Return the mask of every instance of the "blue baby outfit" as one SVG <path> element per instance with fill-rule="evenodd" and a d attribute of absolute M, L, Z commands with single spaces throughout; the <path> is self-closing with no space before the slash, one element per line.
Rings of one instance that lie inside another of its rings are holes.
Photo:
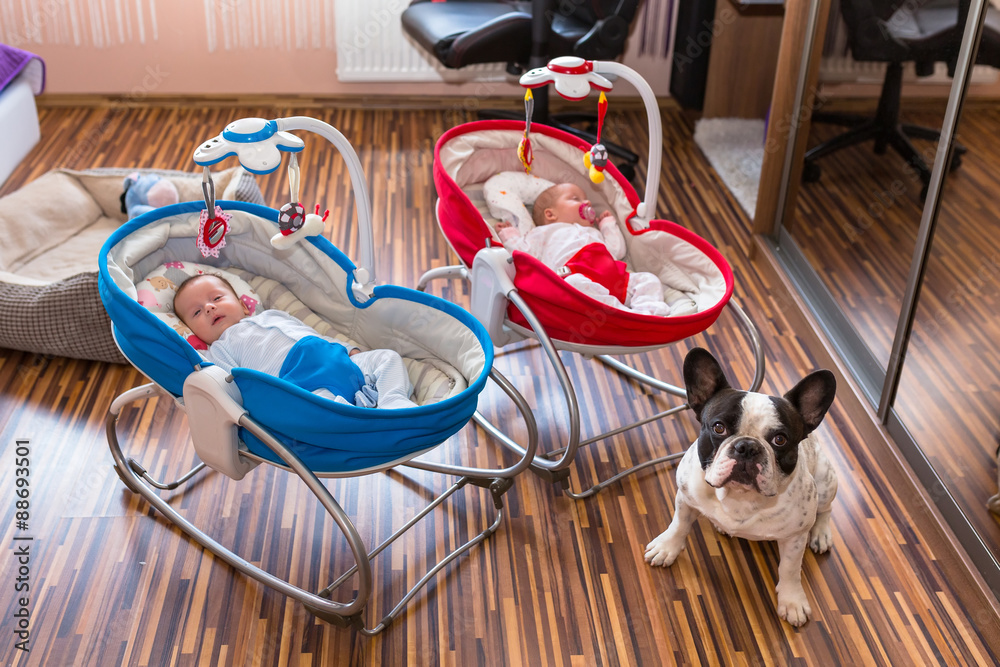
<path fill-rule="evenodd" d="M 349 352 L 355 348 L 318 335 L 315 330 L 285 312 L 271 309 L 245 318 L 226 329 L 204 354 L 207 359 L 227 371 L 235 367 L 250 368 L 282 378 L 309 391 L 325 394 L 325 390 L 349 403 L 363 407 L 375 407 L 378 398 L 374 377 L 365 374 L 349 356 Z"/>
<path fill-rule="evenodd" d="M 347 349 L 341 344 L 328 341 L 316 336 L 308 336 L 297 341 L 289 351 L 278 373 L 279 377 L 308 391 L 313 392 L 320 389 L 325 389 L 360 407 L 375 407 L 378 396 L 373 379 L 364 375 L 361 370 L 349 357 Z"/>

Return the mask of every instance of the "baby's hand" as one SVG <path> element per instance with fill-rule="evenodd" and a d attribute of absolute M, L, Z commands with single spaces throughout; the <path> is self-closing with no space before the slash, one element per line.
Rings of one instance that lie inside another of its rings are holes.
<path fill-rule="evenodd" d="M 515 238 L 520 236 L 519 230 L 511 222 L 505 221 L 500 221 L 495 226 L 495 231 L 501 242 L 505 244 Z"/>
<path fill-rule="evenodd" d="M 610 211 L 605 211 L 598 217 L 597 224 L 600 225 L 609 221 L 616 223 L 615 215 Z"/>

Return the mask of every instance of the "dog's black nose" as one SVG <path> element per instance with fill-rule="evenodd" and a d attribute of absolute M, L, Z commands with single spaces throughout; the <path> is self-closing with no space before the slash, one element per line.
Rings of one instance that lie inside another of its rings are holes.
<path fill-rule="evenodd" d="M 734 453 L 743 458 L 751 458 L 759 454 L 760 450 L 759 444 L 756 440 L 745 438 L 736 442 L 733 446 Z"/>

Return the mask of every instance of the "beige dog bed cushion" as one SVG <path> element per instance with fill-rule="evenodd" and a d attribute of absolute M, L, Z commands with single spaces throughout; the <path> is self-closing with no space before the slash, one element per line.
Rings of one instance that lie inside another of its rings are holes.
<path fill-rule="evenodd" d="M 125 175 L 135 172 L 159 174 L 177 186 L 180 202 L 203 200 L 201 173 L 123 169 L 101 169 L 78 171 L 52 170 L 0 200 L 0 232 L 5 240 L 0 245 L 0 347 L 38 353 L 120 363 L 126 362 L 112 339 L 110 321 L 98 296 L 97 261 L 101 247 L 112 232 L 127 221 L 120 200 Z M 264 203 L 254 177 L 239 166 L 213 174 L 219 199 Z"/>

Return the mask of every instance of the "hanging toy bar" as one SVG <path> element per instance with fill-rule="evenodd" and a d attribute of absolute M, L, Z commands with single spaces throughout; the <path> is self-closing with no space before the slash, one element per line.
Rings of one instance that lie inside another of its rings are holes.
<path fill-rule="evenodd" d="M 593 89 L 600 91 L 598 140 L 583 157 L 594 183 L 600 183 L 604 176 L 603 170 L 607 164 L 607 151 L 600 141 L 600 131 L 607 105 L 604 93 L 612 90 L 613 84 L 605 75 L 621 78 L 634 86 L 639 93 L 646 109 L 649 131 L 649 154 L 647 162 L 645 196 L 643 201 L 637 206 L 633 226 L 642 227 L 655 217 L 658 181 L 661 166 L 662 130 L 659 108 L 652 88 L 635 70 L 615 61 L 589 61 L 571 55 L 553 59 L 547 66 L 530 70 L 521 76 L 520 85 L 530 89 L 552 84 L 558 94 L 572 101 L 584 100 Z"/>
<path fill-rule="evenodd" d="M 280 164 L 281 152 L 289 152 L 288 177 L 290 201 L 280 208 L 278 221 L 280 230 L 271 240 L 272 246 L 278 249 L 286 249 L 303 238 L 323 233 L 326 216 L 318 216 L 318 206 L 315 214 L 306 212 L 305 208 L 299 201 L 300 171 L 296 155 L 304 148 L 304 142 L 296 136 L 284 131 L 278 131 L 272 121 L 250 118 L 236 121 L 227 126 L 222 134 L 199 147 L 195 153 L 195 162 L 206 167 L 206 173 L 210 165 L 232 155 L 237 155 L 245 169 L 256 174 L 272 173 Z M 212 246 L 206 242 L 211 253 L 218 257 L 218 248 L 224 245 Z"/>
<path fill-rule="evenodd" d="M 260 175 L 272 173 L 280 166 L 282 152 L 290 153 L 288 176 L 291 201 L 282 207 L 276 221 L 280 231 L 271 238 L 271 245 L 277 249 L 285 249 L 306 237 L 322 233 L 329 210 L 320 217 L 318 204 L 314 213 L 307 213 L 299 201 L 299 168 L 295 154 L 304 149 L 304 142 L 289 131 L 303 130 L 317 133 L 334 145 L 345 159 L 355 195 L 359 232 L 359 248 L 360 260 L 353 274 L 354 279 L 353 290 L 360 302 L 367 301 L 373 293 L 375 281 L 371 204 L 362 166 L 356 152 L 344 136 L 330 125 L 313 118 L 299 116 L 278 119 L 244 118 L 229 124 L 221 134 L 201 144 L 194 152 L 194 161 L 205 168 L 206 209 L 202 217 L 215 210 L 215 218 L 208 219 L 204 235 L 207 240 L 214 242 L 216 255 L 224 239 L 226 226 L 214 220 L 222 215 L 221 208 L 216 207 L 209 167 L 231 156 L 237 156 L 241 165 L 249 172 Z"/>

